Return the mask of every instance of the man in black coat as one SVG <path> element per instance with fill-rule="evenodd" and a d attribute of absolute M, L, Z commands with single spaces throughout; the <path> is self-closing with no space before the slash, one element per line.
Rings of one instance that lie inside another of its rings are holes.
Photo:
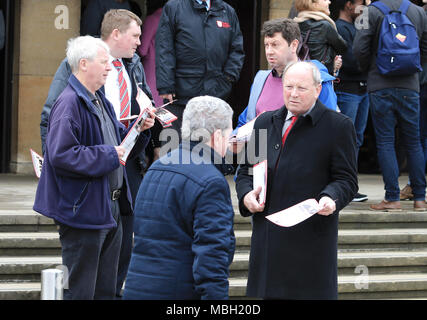
<path fill-rule="evenodd" d="M 284 72 L 284 96 L 285 106 L 278 110 L 261 114 L 255 123 L 253 133 L 249 144 L 255 147 L 255 154 L 260 161 L 267 159 L 268 165 L 267 192 L 265 205 L 259 205 L 258 198 L 261 189 L 253 190 L 253 179 L 249 171 L 255 163 L 248 155 L 246 164 L 241 166 L 237 177 L 236 184 L 240 213 L 244 216 L 252 216 L 253 224 L 247 295 L 267 299 L 337 299 L 337 254 L 338 212 L 350 202 L 357 191 L 356 150 L 355 130 L 351 120 L 347 116 L 328 109 L 317 100 L 321 87 L 320 73 L 314 65 L 308 62 L 298 62 L 288 65 Z M 269 214 L 275 213 L 310 198 L 315 198 L 320 206 L 319 213 L 292 227 L 279 227 L 265 218 Z"/>
<path fill-rule="evenodd" d="M 179 101 L 167 108 L 177 116 L 178 120 L 172 123 L 172 128 L 179 130 L 184 108 L 188 100 L 196 96 L 207 95 L 225 99 L 229 96 L 232 86 L 239 78 L 241 69 L 244 61 L 243 38 L 237 16 L 233 8 L 222 0 L 170 0 L 164 5 L 156 36 L 156 79 L 158 92 L 161 98 L 172 101 L 174 97 Z"/>

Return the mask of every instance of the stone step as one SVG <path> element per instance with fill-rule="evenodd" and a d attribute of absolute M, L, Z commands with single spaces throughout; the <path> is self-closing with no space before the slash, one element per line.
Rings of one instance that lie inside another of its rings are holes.
<path fill-rule="evenodd" d="M 367 278 L 361 278 L 360 275 L 354 276 L 338 276 L 338 299 L 377 299 L 400 298 L 406 299 L 427 297 L 427 273 L 411 273 L 409 274 L 397 274 L 371 275 Z M 229 281 L 229 295 L 233 298 L 245 297 L 247 280 L 244 278 L 231 278 Z"/>
<path fill-rule="evenodd" d="M 40 281 L 41 274 L 42 270 L 52 268 L 62 264 L 62 260 L 61 256 L 41 256 L 27 257 L 29 256 L 19 257 L 15 256 L 13 257 L 0 257 L 0 282 L 23 281 Z"/>
<path fill-rule="evenodd" d="M 354 275 L 359 274 L 365 270 L 371 274 L 398 273 L 403 273 L 407 272 L 412 273 L 416 272 L 420 273 L 427 272 L 427 250 L 421 250 L 417 251 L 376 251 L 354 252 L 338 252 L 338 275 Z M 234 256 L 234 260 L 230 267 L 230 277 L 247 277 L 249 264 L 249 251 L 237 251 Z"/>
<path fill-rule="evenodd" d="M 427 229 L 417 228 L 409 228 L 399 229 L 394 229 L 346 229 L 338 231 L 338 249 L 355 250 L 377 250 L 382 249 L 409 250 L 422 249 L 427 247 Z M 239 249 L 250 248 L 251 232 L 250 230 L 235 230 L 236 240 L 236 244 Z"/>
<path fill-rule="evenodd" d="M 39 255 L 60 255 L 60 244 L 58 232 L 2 232 L 0 235 L 0 256 L 16 256 Z"/>
<path fill-rule="evenodd" d="M 21 283 L 13 282 L 8 283 L 0 283 L 0 300 L 39 300 L 40 298 L 41 286 L 41 282 L 19 282 Z"/>
<path fill-rule="evenodd" d="M 418 228 L 427 228 L 427 213 L 419 212 L 412 212 L 408 211 L 404 212 L 395 212 L 391 213 L 377 212 L 366 210 L 352 210 L 348 207 L 340 212 L 339 221 L 339 229 L 375 229 Z M 251 217 L 243 217 L 235 210 L 234 226 L 235 230 L 251 230 Z"/>
<path fill-rule="evenodd" d="M 32 210 L 0 210 L 0 232 L 47 232 L 52 231 L 52 232 L 57 230 L 56 226 L 53 220 L 37 213 Z"/>
<path fill-rule="evenodd" d="M 427 213 L 419 212 L 412 212 L 408 211 L 404 212 L 393 212 L 388 213 L 365 210 L 351 210 L 351 206 L 348 206 L 347 208 L 340 212 L 339 221 L 339 229 L 380 229 L 387 228 L 385 229 L 408 228 L 427 228 Z"/>

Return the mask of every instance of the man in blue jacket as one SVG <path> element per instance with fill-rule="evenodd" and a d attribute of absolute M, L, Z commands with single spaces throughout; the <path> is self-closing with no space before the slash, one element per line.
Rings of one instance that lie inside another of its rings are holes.
<path fill-rule="evenodd" d="M 244 59 L 243 40 L 238 18 L 233 8 L 222 0 L 169 0 L 164 7 L 156 35 L 156 75 L 157 87 L 160 97 L 171 102 L 174 97 L 178 99 L 174 105 L 166 107 L 179 118 L 172 123 L 172 128 L 180 131 L 183 109 L 190 98 L 202 95 L 208 95 L 226 99 L 229 95 L 233 85 L 239 78 Z"/>
<path fill-rule="evenodd" d="M 151 92 L 147 84 L 143 67 L 139 57 L 135 52 L 136 48 L 140 43 L 139 39 L 141 32 L 140 27 L 142 23 L 140 19 L 130 11 L 121 9 L 109 10 L 105 15 L 101 27 L 101 39 L 107 44 L 110 49 L 110 60 L 116 59 L 120 61 L 124 67 L 122 70 L 127 89 L 130 102 L 131 115 L 138 115 L 140 112 L 140 108 L 136 98 L 138 87 L 152 100 Z M 72 72 L 66 57 L 62 62 L 57 71 L 51 84 L 46 102 L 42 110 L 40 128 L 43 154 L 45 150 L 45 141 L 47 133 L 47 128 L 50 111 L 54 102 L 67 85 L 70 76 Z M 121 289 L 126 275 L 132 249 L 133 235 L 133 214 L 122 216 L 123 239 L 119 267 L 119 272 L 117 288 L 117 294 L 120 296 Z M 134 158 L 127 161 L 126 167 L 132 199 L 135 199 L 142 177 L 143 161 L 145 156 L 143 151 L 141 154 Z M 118 79 L 118 72 L 112 65 L 112 69 L 107 78 L 106 84 L 101 89 L 112 104 L 116 115 L 120 115 L 121 104 L 119 96 L 120 89 Z"/>
<path fill-rule="evenodd" d="M 286 18 L 280 18 L 264 22 L 261 33 L 264 37 L 265 53 L 271 70 L 259 70 L 254 79 L 251 89 L 248 105 L 240 115 L 238 120 L 238 124 L 236 129 L 250 121 L 263 112 L 277 110 L 283 106 L 283 97 L 282 74 L 288 63 L 299 61 L 298 60 L 297 52 L 301 36 L 298 24 L 293 20 Z M 329 74 L 327 68 L 317 60 L 312 60 L 320 70 L 322 79 L 322 88 L 319 99 L 324 105 L 333 110 L 337 110 L 337 98 L 333 88 L 333 81 L 335 78 Z"/>
<path fill-rule="evenodd" d="M 103 86 L 111 68 L 109 61 L 109 48 L 102 40 L 88 36 L 70 40 L 67 49 L 67 58 L 73 73 L 70 77 L 67 86 L 55 102 L 50 115 L 44 162 L 34 204 L 34 210 L 55 220 L 59 227 L 63 264 L 68 268 L 69 276 L 68 282 L 69 287 L 64 294 L 65 299 L 113 299 L 115 295 L 118 264 L 122 235 L 120 214 L 129 214 L 132 210 L 132 202 L 126 173 L 118 159 L 125 154 L 125 149 L 119 145 L 128 132 L 122 124 L 118 122 L 111 104 L 99 89 Z M 137 154 L 148 143 L 149 135 L 140 134 L 132 153 Z M 154 124 L 154 114 L 150 116 L 138 130 L 142 131 L 148 129 Z"/>
<path fill-rule="evenodd" d="M 158 160 L 151 166 L 143 180 L 136 200 L 135 215 L 135 242 L 124 293 L 124 299 L 228 299 L 228 284 L 229 266 L 233 259 L 235 244 L 233 225 L 234 214 L 228 184 L 222 173 L 222 165 L 232 127 L 232 108 L 219 98 L 204 96 L 193 98 L 188 102 L 183 115 L 182 134 L 183 142 L 179 147 Z"/>

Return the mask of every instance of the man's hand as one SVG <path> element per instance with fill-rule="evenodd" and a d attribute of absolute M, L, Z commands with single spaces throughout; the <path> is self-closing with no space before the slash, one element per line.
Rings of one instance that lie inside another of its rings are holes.
<path fill-rule="evenodd" d="M 252 213 L 261 212 L 265 209 L 265 205 L 260 205 L 258 201 L 259 195 L 262 189 L 261 185 L 255 190 L 253 190 L 246 194 L 243 200 L 244 204 L 248 210 Z"/>
<path fill-rule="evenodd" d="M 230 151 L 236 154 L 240 153 L 244 146 L 245 146 L 246 142 L 235 140 L 237 141 L 229 141 L 228 148 Z"/>
<path fill-rule="evenodd" d="M 123 157 L 125 153 L 125 149 L 123 147 L 119 146 L 115 146 L 116 151 L 119 158 L 119 159 Z"/>
<path fill-rule="evenodd" d="M 175 94 L 170 93 L 168 94 L 160 94 L 159 96 L 163 99 L 165 99 L 169 101 L 169 102 L 173 101 Z"/>
<path fill-rule="evenodd" d="M 319 204 L 321 208 L 321 210 L 317 213 L 321 215 L 327 216 L 331 214 L 336 211 L 336 206 L 335 201 L 330 198 L 331 197 L 324 196 L 319 200 Z"/>
<path fill-rule="evenodd" d="M 153 126 L 155 122 L 155 116 L 152 110 L 149 111 L 149 116 L 145 119 L 144 124 L 140 127 L 139 128 L 139 132 L 145 131 L 146 130 L 152 127 L 154 127 Z"/>

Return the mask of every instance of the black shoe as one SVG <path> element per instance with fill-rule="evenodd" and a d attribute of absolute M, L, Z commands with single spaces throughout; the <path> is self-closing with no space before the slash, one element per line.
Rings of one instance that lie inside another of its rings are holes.
<path fill-rule="evenodd" d="M 368 196 L 364 194 L 358 193 L 357 193 L 352 201 L 353 202 L 362 202 L 368 200 Z"/>

